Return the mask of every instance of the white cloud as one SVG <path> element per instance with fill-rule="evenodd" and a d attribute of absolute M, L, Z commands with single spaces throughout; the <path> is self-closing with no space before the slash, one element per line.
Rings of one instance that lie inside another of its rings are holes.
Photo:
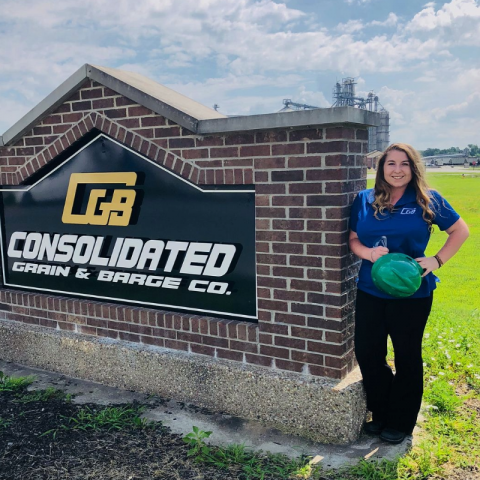
<path fill-rule="evenodd" d="M 467 18 L 480 18 L 480 6 L 478 5 L 476 0 L 453 0 L 449 3 L 445 3 L 439 11 L 435 11 L 435 3 L 428 3 L 422 11 L 415 15 L 409 26 L 409 29 L 414 30 L 418 29 L 425 30 L 432 30 L 436 28 L 449 26 L 456 22 L 458 19 Z"/>
<path fill-rule="evenodd" d="M 300 85 L 297 89 L 294 96 L 294 100 L 296 103 L 305 104 L 322 108 L 327 108 L 332 105 L 332 101 L 327 99 L 322 92 L 308 90 L 304 85 Z"/>
<path fill-rule="evenodd" d="M 365 23 L 359 20 L 350 20 L 345 23 L 341 23 L 336 26 L 335 30 L 340 32 L 347 33 L 353 33 L 361 31 L 369 27 L 394 27 L 397 25 L 399 18 L 395 13 L 391 12 L 388 16 L 386 20 L 382 21 L 374 20 L 370 22 Z"/>
<path fill-rule="evenodd" d="M 367 40 L 356 40 L 349 34 L 335 36 L 320 32 L 307 32 L 303 33 L 281 32 L 269 35 L 264 40 L 265 47 L 261 49 L 254 49 L 252 44 L 260 44 L 260 35 L 254 31 L 247 41 L 239 44 L 235 53 L 236 59 L 229 65 L 234 73 L 244 74 L 259 70 L 263 71 L 274 70 L 283 71 L 291 69 L 344 71 L 356 76 L 362 71 L 367 72 L 378 72 L 401 71 L 409 62 L 435 56 L 438 48 L 438 41 L 431 39 L 424 41 L 413 38 L 406 39 L 395 35 L 391 36 L 386 35 L 376 36 Z"/>
<path fill-rule="evenodd" d="M 299 10 L 289 8 L 284 4 L 268 0 L 183 0 L 178 3 L 171 0 L 137 0 L 133 9 L 131 0 L 118 0 L 114 3 L 108 0 L 84 0 L 80 2 L 73 0 L 64 0 L 58 3 L 53 3 L 49 0 L 25 0 L 20 7 L 15 0 L 4 0 L 4 19 L 18 19 L 34 22 L 46 28 L 69 26 L 84 27 L 90 22 L 110 31 L 115 31 L 131 37 L 151 36 L 155 32 L 167 32 L 174 37 L 185 36 L 201 32 L 204 27 L 213 26 L 217 30 L 222 27 L 228 29 L 230 22 L 260 24 L 264 27 L 269 24 L 272 29 L 277 25 L 303 17 L 305 13 Z"/>
<path fill-rule="evenodd" d="M 477 117 L 480 109 L 480 93 L 474 93 L 469 95 L 466 100 L 460 103 L 432 109 L 431 113 L 436 120 L 446 119 L 450 120 L 457 117 L 465 118 L 466 116 Z"/>
<path fill-rule="evenodd" d="M 386 104 L 386 102 L 392 103 L 397 106 L 401 104 L 406 101 L 410 102 L 415 94 L 414 90 L 408 90 L 394 89 L 387 86 L 382 86 L 380 90 L 379 89 L 379 94 Z"/>
<path fill-rule="evenodd" d="M 354 41 L 352 34 L 363 29 L 364 25 L 383 26 L 394 26 L 399 18 L 392 11 L 385 21 L 365 22 L 354 20 L 337 27 L 337 33 L 309 29 L 295 32 L 288 30 L 289 22 L 306 20 L 306 13 L 269 0 L 201 0 L 182 0 L 182 8 L 175 8 L 169 1 L 138 0 L 133 10 L 129 1 L 121 0 L 113 4 L 106 0 L 85 0 L 79 4 L 76 0 L 63 0 L 58 10 L 47 0 L 26 0 L 20 9 L 14 0 L 7 0 L 7 14 L 5 20 L 24 21 L 24 28 L 38 30 L 41 26 L 55 29 L 56 35 L 45 36 L 34 54 L 27 55 L 21 69 L 28 72 L 34 70 L 36 64 L 42 72 L 46 61 L 69 66 L 80 59 L 109 66 L 131 60 L 141 52 L 149 58 L 149 70 L 157 64 L 157 71 L 166 62 L 169 68 L 186 68 L 206 59 L 215 59 L 217 66 L 239 75 L 270 71 L 319 70 L 347 71 L 356 76 L 362 71 L 399 71 L 409 62 L 437 55 L 438 41 L 407 38 L 393 34 L 372 37 Z M 23 52 L 30 50 L 31 33 L 22 40 L 18 32 L 15 44 Z M 20 64 L 13 61 L 14 53 L 4 51 L 3 64 Z M 68 36 L 70 28 L 75 31 L 74 39 Z M 57 42 L 60 35 L 70 40 Z M 138 45 L 153 44 L 150 49 Z M 40 61 L 32 63 L 32 56 Z"/>
<path fill-rule="evenodd" d="M 431 3 L 426 5 L 424 9 L 413 17 L 411 21 L 407 26 L 407 30 L 413 33 L 425 33 L 441 35 L 445 44 L 462 45 L 473 45 L 480 46 L 480 6 L 476 0 L 451 0 L 451 2 L 445 4 L 437 10 L 435 10 L 435 5 Z"/>
<path fill-rule="evenodd" d="M 258 109 L 257 113 L 268 113 L 282 109 L 282 99 L 292 97 L 299 102 L 297 94 L 302 92 L 299 88 L 303 80 L 301 76 L 293 74 L 282 75 L 273 81 L 271 77 L 260 75 L 253 75 L 239 76 L 230 74 L 226 77 L 211 78 L 203 82 L 169 82 L 168 87 L 202 103 L 211 106 L 216 103 L 220 105 L 221 112 L 229 115 L 244 114 L 255 112 L 255 105 Z M 273 87 L 286 93 L 277 96 L 251 95 L 252 90 L 260 88 L 271 88 Z M 323 101 L 322 94 L 317 92 L 316 102 Z M 307 103 L 306 99 L 301 101 Z"/>
<path fill-rule="evenodd" d="M 395 110 L 390 110 L 389 113 L 390 121 L 390 125 L 394 125 L 396 129 L 403 126 L 408 125 L 409 125 L 409 122 L 403 114 Z"/>
<path fill-rule="evenodd" d="M 377 21 L 375 20 L 370 22 L 369 25 L 374 26 L 392 27 L 397 25 L 398 21 L 398 17 L 395 13 L 391 12 L 385 21 Z"/>
<path fill-rule="evenodd" d="M 336 26 L 336 30 L 340 32 L 348 33 L 352 33 L 363 30 L 365 28 L 365 24 L 363 23 L 359 20 L 350 20 L 346 23 L 341 23 Z"/>
<path fill-rule="evenodd" d="M 1 0 L 0 39 L 0 117 L 0 131 L 6 129 L 75 71 L 85 62 L 139 72 L 207 105 L 220 104 L 222 114 L 263 113 L 280 110 L 284 97 L 300 103 L 329 107 L 330 92 L 336 77 L 357 76 L 359 94 L 366 95 L 369 90 L 376 90 L 382 103 L 391 113 L 392 134 L 402 133 L 421 149 L 428 138 L 449 138 L 448 121 L 460 130 L 461 118 L 468 119 L 467 132 L 474 123 L 470 103 L 478 108 L 478 100 L 474 93 L 480 90 L 480 66 L 477 48 L 480 44 L 480 0 L 453 0 L 436 4 L 431 2 L 418 9 L 418 13 L 407 18 L 401 2 L 390 2 L 396 6 L 381 20 L 376 9 L 379 3 L 368 0 L 346 0 L 355 20 L 334 22 L 325 17 L 322 2 L 313 2 L 303 11 L 298 0 L 136 0 L 134 9 L 130 0 L 64 0 L 55 3 L 50 0 Z M 332 84 L 323 85 L 323 93 L 311 87 L 316 76 L 324 83 L 330 71 Z M 462 46 L 462 57 L 454 47 Z M 471 138 L 468 143 L 480 143 L 478 139 Z"/>
<path fill-rule="evenodd" d="M 377 93 L 378 94 L 381 106 L 389 112 L 390 118 L 390 124 L 394 131 L 400 127 L 409 123 L 409 118 L 413 109 L 415 108 L 415 92 L 408 89 L 403 90 L 390 88 L 387 86 L 382 86 Z"/>
<path fill-rule="evenodd" d="M 428 83 L 435 82 L 437 81 L 436 77 L 430 74 L 426 74 L 419 77 L 414 80 L 415 82 L 419 82 Z"/>
<path fill-rule="evenodd" d="M 469 68 L 461 71 L 456 80 L 454 84 L 454 88 L 468 93 L 471 92 L 480 92 L 480 68 Z"/>
<path fill-rule="evenodd" d="M 412 89 L 410 95 L 404 95 L 403 100 L 401 94 L 395 106 L 391 110 L 392 139 L 405 140 L 421 149 L 432 147 L 444 148 L 455 146 L 462 148 L 471 143 L 480 144 L 480 118 L 480 69 L 459 69 L 445 70 L 439 66 L 431 69 L 430 75 L 435 78 L 434 82 L 425 83 L 426 88 L 420 93 Z M 402 115 L 403 119 L 408 122 L 404 127 L 397 119 L 398 114 Z M 381 90 L 382 99 L 384 94 Z"/>
<path fill-rule="evenodd" d="M 316 30 L 288 31 L 289 22 L 304 20 L 306 13 L 269 0 L 257 2 L 250 0 L 182 0 L 182 9 L 172 7 L 170 3 L 151 0 L 138 0 L 134 10 L 128 0 L 122 0 L 114 4 L 105 0 L 62 1 L 59 9 L 53 8 L 50 1 L 23 2 L 21 9 L 14 9 L 12 0 L 6 0 L 9 6 L 6 20 L 20 19 L 33 25 L 56 28 L 68 38 L 69 20 L 73 15 L 78 44 L 73 39 L 57 60 L 63 62 L 68 58 L 86 57 L 77 51 L 84 50 L 93 42 L 111 46 L 95 52 L 93 61 L 105 63 L 110 66 L 133 49 L 137 51 L 137 43 L 143 40 L 156 45 L 145 54 L 154 59 L 152 52 L 156 53 L 158 59 L 169 63 L 169 68 L 191 67 L 194 61 L 218 57 L 218 64 L 237 74 L 244 74 L 259 71 L 307 69 L 351 70 L 355 76 L 361 71 L 397 71 L 410 61 L 436 54 L 437 42 L 389 35 L 378 36 L 364 40 L 354 40 L 352 34 L 363 29 L 365 25 L 393 27 L 398 20 L 397 14 L 391 13 L 385 21 L 363 22 L 357 19 L 337 26 L 337 34 Z M 23 51 L 26 46 L 24 40 L 20 45 Z M 77 55 L 67 54 L 73 50 Z M 59 44 L 52 39 L 53 46 Z M 18 17 L 15 10 L 21 10 Z"/>
<path fill-rule="evenodd" d="M 1 108 L 0 125 L 0 131 L 2 134 L 10 128 L 17 121 L 31 109 L 33 105 L 29 103 L 14 100 L 8 97 L 9 96 L 0 95 Z"/>

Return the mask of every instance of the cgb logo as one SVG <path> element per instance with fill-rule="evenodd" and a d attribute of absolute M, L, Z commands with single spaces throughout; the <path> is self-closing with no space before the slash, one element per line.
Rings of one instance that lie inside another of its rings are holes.
<path fill-rule="evenodd" d="M 92 188 L 89 195 L 85 213 L 75 213 L 81 210 L 87 186 L 93 184 L 119 184 L 132 187 L 136 185 L 137 179 L 137 172 L 108 172 L 106 173 L 75 173 L 71 174 L 63 211 L 62 222 L 67 224 L 128 226 L 132 216 L 132 211 L 137 193 L 134 189 L 114 188 L 111 200 L 107 201 L 107 188 Z"/>
<path fill-rule="evenodd" d="M 416 208 L 402 208 L 400 214 L 405 214 L 410 215 L 415 214 L 416 210 Z"/>

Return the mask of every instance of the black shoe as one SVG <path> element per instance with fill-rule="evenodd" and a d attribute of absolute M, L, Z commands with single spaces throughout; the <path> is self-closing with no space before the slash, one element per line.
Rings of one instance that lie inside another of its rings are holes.
<path fill-rule="evenodd" d="M 380 434 L 384 428 L 384 424 L 382 422 L 378 421 L 371 421 L 366 423 L 365 423 L 363 428 L 365 433 L 369 435 L 380 435 Z"/>
<path fill-rule="evenodd" d="M 393 444 L 397 444 L 403 442 L 403 441 L 406 437 L 406 433 L 390 428 L 386 428 L 381 431 L 380 438 L 382 440 Z"/>

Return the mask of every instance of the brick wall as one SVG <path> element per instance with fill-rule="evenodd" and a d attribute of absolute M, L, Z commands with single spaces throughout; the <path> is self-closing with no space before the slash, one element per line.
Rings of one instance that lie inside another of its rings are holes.
<path fill-rule="evenodd" d="M 354 366 L 353 343 L 353 312 L 355 263 L 347 248 L 349 206 L 355 193 L 365 187 L 366 166 L 362 163 L 367 146 L 367 129 L 344 125 L 281 129 L 200 136 L 97 83 L 88 80 L 78 92 L 13 145 L 0 147 L 0 178 L 3 185 L 18 185 L 94 127 L 197 184 L 254 184 L 256 192 L 256 236 L 259 319 L 258 324 L 80 300 L 0 289 L 0 318 L 93 335 L 188 351 L 194 353 L 320 376 L 343 378 Z"/>

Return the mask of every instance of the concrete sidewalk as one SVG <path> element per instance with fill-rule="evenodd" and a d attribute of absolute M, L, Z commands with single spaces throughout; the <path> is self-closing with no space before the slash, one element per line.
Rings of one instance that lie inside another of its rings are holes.
<path fill-rule="evenodd" d="M 315 463 L 321 462 L 325 469 L 336 468 L 356 463 L 361 459 L 394 459 L 405 454 L 412 444 L 413 438 L 409 437 L 399 445 L 391 445 L 382 441 L 378 438 L 362 435 L 356 442 L 346 446 L 318 444 L 300 437 L 283 434 L 277 430 L 265 427 L 258 422 L 220 414 L 213 414 L 204 409 L 167 399 L 110 387 L 70 377 L 60 374 L 7 362 L 0 360 L 0 371 L 9 376 L 18 376 L 35 375 L 35 380 L 29 389 L 34 390 L 55 387 L 73 395 L 73 402 L 78 404 L 93 403 L 103 405 L 108 405 L 133 402 L 135 400 L 147 406 L 144 417 L 150 420 L 159 421 L 171 429 L 172 433 L 184 435 L 192 431 L 193 424 L 205 431 L 213 431 L 209 442 L 216 445 L 237 444 L 243 443 L 253 449 L 281 453 L 294 458 L 302 454 L 312 456 Z"/>

